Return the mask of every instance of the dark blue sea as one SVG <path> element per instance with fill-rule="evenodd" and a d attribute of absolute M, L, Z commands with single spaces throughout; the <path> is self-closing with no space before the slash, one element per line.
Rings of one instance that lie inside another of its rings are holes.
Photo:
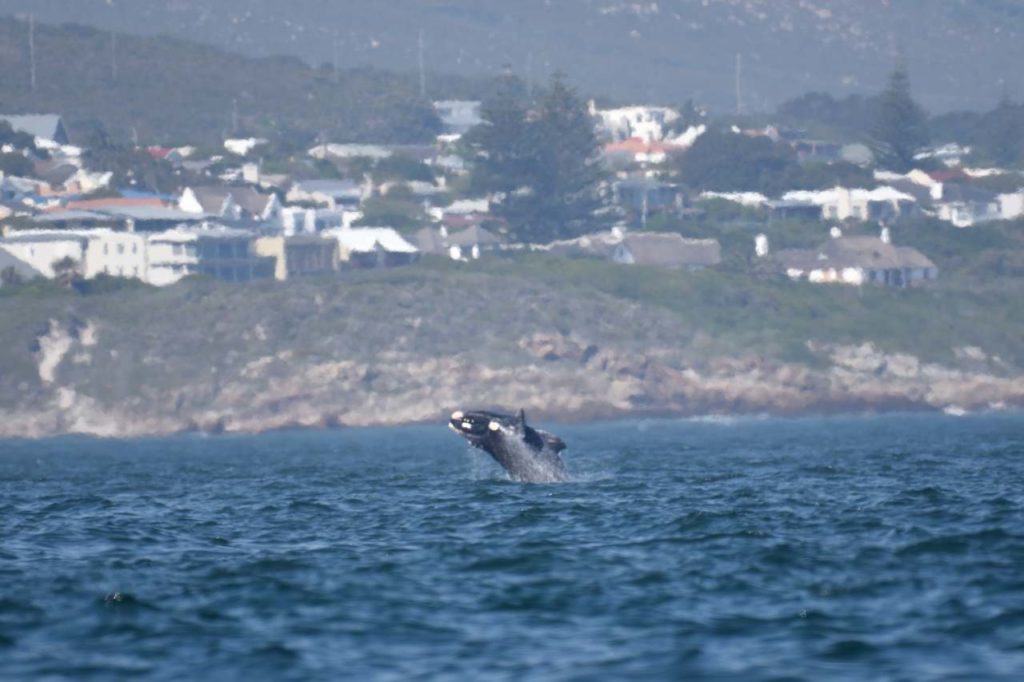
<path fill-rule="evenodd" d="M 561 680 L 1024 680 L 1024 415 L 954 416 L 903 415 L 865 418 L 638 421 L 567 427 L 543 425 L 566 438 L 572 483 L 517 485 L 442 426 L 119 441 L 66 438 L 34 442 L 0 441 L 0 679 L 7 680 Z"/>

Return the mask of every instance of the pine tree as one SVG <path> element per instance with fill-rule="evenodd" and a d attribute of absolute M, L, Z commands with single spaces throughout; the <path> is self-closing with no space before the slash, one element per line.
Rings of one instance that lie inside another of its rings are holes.
<path fill-rule="evenodd" d="M 519 78 L 507 74 L 499 79 L 480 105 L 483 124 L 473 129 L 466 137 L 466 142 L 472 150 L 474 164 L 471 186 L 474 192 L 492 195 L 499 201 L 529 183 L 529 161 L 526 87 Z"/>
<path fill-rule="evenodd" d="M 482 106 L 483 125 L 469 135 L 469 142 L 474 151 L 475 167 L 471 187 L 491 195 L 494 213 L 506 221 L 513 237 L 528 242 L 541 243 L 594 230 L 603 224 L 601 190 L 604 173 L 593 123 L 584 103 L 560 75 L 556 75 L 533 108 L 529 108 L 522 82 L 511 76 L 505 76 Z"/>
<path fill-rule="evenodd" d="M 1016 104 L 1004 93 L 995 109 L 984 115 L 981 126 L 979 126 L 978 145 L 982 154 L 994 163 L 1001 166 L 1012 166 L 1024 155 L 1024 108 Z"/>
<path fill-rule="evenodd" d="M 539 101 L 536 118 L 531 125 L 535 175 L 531 193 L 519 198 L 520 221 L 519 226 L 520 236 L 535 242 L 575 236 L 595 230 L 605 222 L 599 214 L 604 204 L 600 192 L 606 175 L 592 120 L 584 102 L 559 74 L 555 74 Z"/>
<path fill-rule="evenodd" d="M 917 103 L 912 100 L 909 76 L 904 64 L 898 64 L 890 75 L 889 84 L 878 100 L 878 110 L 872 131 L 873 148 L 879 165 L 889 170 L 900 172 L 906 172 L 914 168 L 914 155 L 929 143 L 929 138 L 925 113 Z"/>

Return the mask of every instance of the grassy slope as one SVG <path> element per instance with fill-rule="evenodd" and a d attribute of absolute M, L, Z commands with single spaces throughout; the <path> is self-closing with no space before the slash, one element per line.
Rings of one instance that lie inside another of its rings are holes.
<path fill-rule="evenodd" d="M 512 262 L 490 263 L 473 266 L 494 274 L 517 273 L 555 286 L 597 290 L 627 300 L 667 309 L 708 339 L 709 352 L 753 353 L 790 360 L 810 360 L 805 341 L 852 343 L 873 341 L 884 350 L 910 352 L 928 360 L 945 361 L 952 359 L 954 346 L 977 345 L 1019 366 L 1024 366 L 1024 303 L 1017 291 L 978 291 L 942 287 L 904 291 L 867 288 L 833 287 L 794 283 L 775 277 L 753 280 L 749 275 L 725 272 L 677 273 L 575 260 L 552 262 L 547 258 L 529 257 Z"/>
<path fill-rule="evenodd" d="M 681 348 L 695 363 L 714 356 L 750 354 L 793 361 L 815 362 L 805 342 L 846 343 L 873 342 L 883 350 L 909 352 L 929 361 L 953 362 L 955 347 L 976 345 L 1019 368 L 1024 366 L 1024 289 L 1019 278 L 977 281 L 977 263 L 996 254 L 1019 256 L 1017 248 L 992 249 L 1011 234 L 977 232 L 943 236 L 975 243 L 973 251 L 962 242 L 954 255 L 930 254 L 948 271 L 942 285 L 922 290 L 861 289 L 792 283 L 778 276 L 722 271 L 694 273 L 668 272 L 596 262 L 525 255 L 468 265 L 432 258 L 418 266 L 385 272 L 365 272 L 282 284 L 270 282 L 243 287 L 198 280 L 161 290 L 133 287 L 85 296 L 41 284 L 0 293 L 0 401 L 11 405 L 41 394 L 31 353 L 34 337 L 45 331 L 48 320 L 96 320 L 101 328 L 99 353 L 111 354 L 92 365 L 64 363 L 61 378 L 89 385 L 94 396 L 120 400 L 142 400 L 168 387 L 207 385 L 215 392 L 222 376 L 235 376 L 251 361 L 289 351 L 297 361 L 312 362 L 343 359 L 372 363 L 390 351 L 427 358 L 457 353 L 499 364 L 521 362 L 517 340 L 535 332 L 575 333 L 590 342 L 636 352 L 659 347 Z"/>
<path fill-rule="evenodd" d="M 244 132 L 267 135 L 285 129 L 312 134 L 327 133 L 332 140 L 405 143 L 431 140 L 439 125 L 429 102 L 419 99 L 414 79 L 371 69 L 333 71 L 312 68 L 295 58 L 248 58 L 175 38 L 117 35 L 117 78 L 112 71 L 111 34 L 82 26 L 36 26 L 37 89 L 30 90 L 26 23 L 0 17 L 0 53 L 5 68 L 0 69 L 0 102 L 5 113 L 55 111 L 64 114 L 71 134 L 94 119 L 101 121 L 114 138 L 126 142 L 135 131 L 143 143 L 200 144 L 217 143 L 231 133 L 235 102 Z"/>

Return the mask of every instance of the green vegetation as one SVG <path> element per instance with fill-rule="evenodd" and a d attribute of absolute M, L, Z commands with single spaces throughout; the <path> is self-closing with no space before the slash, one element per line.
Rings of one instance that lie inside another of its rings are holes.
<path fill-rule="evenodd" d="M 408 192 L 404 193 L 396 189 L 385 196 L 375 196 L 367 199 L 362 206 L 363 217 L 354 223 L 355 226 L 388 226 L 405 233 L 410 233 L 424 226 L 428 221 L 423 208 L 422 202 L 418 200 Z"/>
<path fill-rule="evenodd" d="M 0 287 L 0 406 L 45 405 L 53 398 L 40 384 L 33 353 L 54 319 L 76 336 L 87 325 L 95 326 L 99 346 L 79 349 L 60 368 L 61 381 L 109 404 L 140 406 L 177 404 L 182 414 L 203 413 L 223 400 L 244 400 L 238 379 L 252 363 L 270 363 L 267 378 L 246 382 L 244 390 L 265 391 L 268 381 L 286 381 L 296 371 L 323 363 L 380 363 L 384 357 L 407 357 L 415 363 L 456 355 L 469 362 L 509 368 L 524 362 L 519 340 L 534 333 L 564 333 L 629 354 L 669 348 L 696 367 L 718 358 L 760 358 L 817 365 L 822 360 L 807 344 L 875 344 L 878 349 L 957 366 L 956 348 L 974 345 L 999 358 L 988 370 L 1010 374 L 1024 367 L 1024 268 L 1021 264 L 1023 225 L 991 225 L 964 231 L 926 222 L 893 229 L 896 241 L 918 241 L 943 271 L 938 285 L 914 291 L 792 283 L 769 268 L 709 270 L 689 273 L 522 253 L 467 264 L 429 257 L 416 266 L 380 271 L 366 271 L 281 283 L 270 281 L 238 286 L 195 277 L 163 290 L 104 278 L 66 288 L 45 280 Z M 1003 270 L 988 270 L 1001 253 Z M 807 227 L 806 243 L 820 241 Z"/>
<path fill-rule="evenodd" d="M 496 215 L 508 221 L 510 233 L 518 240 L 539 243 L 586 233 L 600 227 L 603 202 L 598 189 L 605 175 L 592 122 L 582 99 L 557 73 L 531 108 L 521 82 L 511 75 L 502 78 L 482 105 L 481 113 L 485 123 L 469 138 L 475 166 L 473 185 L 476 191 L 491 194 L 498 200 L 494 208 Z"/>
<path fill-rule="evenodd" d="M 916 290 L 898 290 L 794 283 L 779 274 L 753 278 L 749 274 L 723 271 L 672 272 L 583 260 L 567 260 L 531 255 L 471 266 L 495 276 L 512 275 L 552 286 L 567 296 L 599 292 L 642 305 L 668 309 L 689 327 L 710 339 L 715 353 L 753 354 L 793 361 L 810 361 L 807 341 L 859 344 L 870 340 L 883 350 L 906 352 L 930 361 L 952 361 L 954 347 L 976 345 L 1019 367 L 1024 365 L 1024 339 L 1019 332 L 1024 326 L 1024 278 L 1011 288 L 983 290 L 946 286 Z M 434 263 L 433 267 L 452 269 L 464 266 Z"/>
<path fill-rule="evenodd" d="M 909 76 L 905 64 L 897 66 L 890 75 L 888 87 L 881 93 L 871 132 L 876 159 L 881 167 L 898 172 L 907 172 L 915 167 L 914 156 L 929 143 L 929 135 L 927 125 L 927 116 L 921 107 L 912 99 Z"/>
<path fill-rule="evenodd" d="M 25 22 L 7 18 L 0 20 L 0 50 L 6 56 L 0 74 L 0 101 L 7 113 L 53 111 L 64 114 L 73 143 L 85 144 L 98 122 L 117 143 L 135 139 L 144 144 L 216 144 L 231 135 L 257 135 L 267 137 L 298 137 L 306 140 L 321 134 L 336 142 L 414 143 L 430 140 L 441 128 L 431 105 L 418 96 L 414 79 L 372 69 L 335 70 L 329 67 L 312 68 L 293 57 L 247 58 L 207 46 L 167 37 L 117 36 L 118 67 L 112 68 L 110 33 L 75 25 L 36 26 L 37 89 L 30 89 Z"/>

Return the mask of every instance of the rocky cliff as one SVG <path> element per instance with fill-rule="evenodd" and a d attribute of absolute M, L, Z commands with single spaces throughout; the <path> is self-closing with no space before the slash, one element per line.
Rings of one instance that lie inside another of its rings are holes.
<path fill-rule="evenodd" d="M 5 350 L 0 356 L 0 437 L 37 437 L 67 433 L 125 437 L 190 431 L 249 432 L 295 427 L 386 425 L 439 420 L 456 407 L 524 408 L 538 418 L 577 420 L 642 414 L 673 415 L 756 413 L 788 414 L 893 409 L 986 409 L 1024 406 L 1024 374 L 979 346 L 954 346 L 947 362 L 926 361 L 910 352 L 882 352 L 871 339 L 847 344 L 812 338 L 805 343 L 806 357 L 799 361 L 771 357 L 753 347 L 744 351 L 707 334 L 706 327 L 661 308 L 592 291 L 552 289 L 529 281 L 477 274 L 460 276 L 413 272 L 327 282 L 233 287 L 200 281 L 163 291 L 141 291 L 86 297 L 57 293 L 36 299 L 0 298 Z"/>

